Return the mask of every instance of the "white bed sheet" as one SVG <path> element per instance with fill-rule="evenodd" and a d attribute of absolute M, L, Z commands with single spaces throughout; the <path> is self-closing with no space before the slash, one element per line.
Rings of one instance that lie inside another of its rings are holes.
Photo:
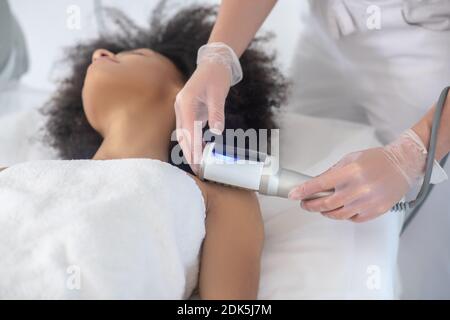
<path fill-rule="evenodd" d="M 17 83 L 11 83 L 5 84 L 0 83 L 0 167 L 9 166 L 21 162 L 30 160 L 53 159 L 57 158 L 56 152 L 44 144 L 44 132 L 43 128 L 45 121 L 44 117 L 39 110 L 50 96 L 50 92 L 43 90 L 39 90 Z"/>

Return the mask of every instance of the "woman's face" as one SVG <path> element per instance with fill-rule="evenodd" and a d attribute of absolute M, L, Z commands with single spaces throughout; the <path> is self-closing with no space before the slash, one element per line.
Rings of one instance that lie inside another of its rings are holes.
<path fill-rule="evenodd" d="M 181 74 L 169 59 L 149 49 L 137 49 L 116 54 L 104 49 L 97 49 L 92 56 L 92 63 L 88 68 L 82 93 L 83 103 L 86 115 L 90 123 L 99 132 L 110 114 L 116 110 L 128 112 L 140 112 L 136 106 L 145 106 L 150 107 L 163 99 L 173 99 L 183 84 Z"/>

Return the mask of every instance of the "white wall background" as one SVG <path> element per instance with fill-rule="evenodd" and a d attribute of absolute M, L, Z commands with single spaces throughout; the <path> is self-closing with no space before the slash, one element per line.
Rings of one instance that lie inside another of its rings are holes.
<path fill-rule="evenodd" d="M 98 36 L 98 27 L 94 13 L 95 1 L 89 0 L 42 0 L 38 1 L 22 0 L 10 1 L 11 7 L 18 20 L 24 30 L 30 56 L 30 69 L 23 79 L 24 84 L 40 89 L 50 90 L 54 88 L 54 82 L 62 65 L 54 64 L 58 61 L 64 61 L 63 48 L 72 45 L 77 41 Z M 275 32 L 277 38 L 273 41 L 279 55 L 278 62 L 282 69 L 287 71 L 301 26 L 300 19 L 301 12 L 307 8 L 307 1 L 291 0 L 280 0 L 275 9 L 264 25 L 263 30 Z M 159 0 L 102 0 L 101 3 L 106 6 L 115 6 L 120 8 L 139 24 L 145 25 L 151 10 Z M 79 6 L 81 15 L 81 30 L 73 30 L 66 26 L 69 15 L 66 11 L 73 5 Z M 220 0 L 187 1 L 169 0 L 169 4 L 173 6 L 181 5 L 185 6 L 188 2 L 195 3 L 219 4 Z"/>

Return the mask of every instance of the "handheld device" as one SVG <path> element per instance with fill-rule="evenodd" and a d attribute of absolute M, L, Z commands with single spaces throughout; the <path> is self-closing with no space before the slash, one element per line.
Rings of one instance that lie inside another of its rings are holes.
<path fill-rule="evenodd" d="M 204 147 L 203 155 L 200 167 L 199 177 L 203 180 L 255 191 L 265 195 L 288 198 L 289 192 L 294 188 L 312 178 L 312 177 L 287 169 L 279 168 L 277 159 L 267 154 L 246 149 L 221 147 L 217 148 L 215 143 L 209 143 Z M 306 200 L 314 199 L 330 195 L 334 192 L 330 190 L 329 192 L 322 192 L 314 195 Z"/>

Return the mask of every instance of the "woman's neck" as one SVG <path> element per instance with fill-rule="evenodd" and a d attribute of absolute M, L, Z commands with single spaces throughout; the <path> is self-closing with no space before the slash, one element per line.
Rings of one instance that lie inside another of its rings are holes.
<path fill-rule="evenodd" d="M 146 158 L 157 159 L 166 162 L 168 161 L 171 131 L 164 127 L 165 123 L 157 123 L 158 117 L 146 116 L 142 114 L 133 116 L 120 114 L 109 121 L 110 125 L 103 131 L 104 140 L 92 160 L 128 159 L 126 158 Z"/>

